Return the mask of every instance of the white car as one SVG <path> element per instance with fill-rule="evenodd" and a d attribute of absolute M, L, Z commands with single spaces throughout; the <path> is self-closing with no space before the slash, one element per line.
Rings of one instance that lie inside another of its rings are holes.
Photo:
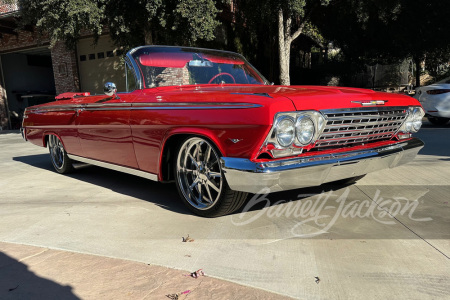
<path fill-rule="evenodd" d="M 450 77 L 431 85 L 416 88 L 416 93 L 414 97 L 421 103 L 425 111 L 427 117 L 430 122 L 435 125 L 443 125 L 447 124 L 450 120 Z"/>

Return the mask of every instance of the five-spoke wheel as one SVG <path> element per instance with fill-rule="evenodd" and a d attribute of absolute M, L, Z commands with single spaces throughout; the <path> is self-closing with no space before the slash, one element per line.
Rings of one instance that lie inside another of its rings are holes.
<path fill-rule="evenodd" d="M 228 186 L 222 172 L 219 160 L 220 158 L 219 151 L 208 141 L 199 137 L 191 137 L 184 141 L 179 148 L 175 166 L 176 182 L 180 195 L 189 208 L 199 215 L 211 217 L 227 214 L 239 208 L 245 200 L 247 193 L 232 191 Z"/>

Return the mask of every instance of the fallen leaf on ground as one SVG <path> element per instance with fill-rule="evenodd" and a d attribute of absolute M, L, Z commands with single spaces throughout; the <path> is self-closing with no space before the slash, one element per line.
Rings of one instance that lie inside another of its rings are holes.
<path fill-rule="evenodd" d="M 182 242 L 192 242 L 195 240 L 191 238 L 190 238 L 188 233 L 187 237 L 182 237 Z"/>
<path fill-rule="evenodd" d="M 202 269 L 200 269 L 196 271 L 191 273 L 188 275 L 183 275 L 185 276 L 189 276 L 197 279 L 197 278 L 201 276 L 205 276 L 204 271 L 203 273 Z"/>

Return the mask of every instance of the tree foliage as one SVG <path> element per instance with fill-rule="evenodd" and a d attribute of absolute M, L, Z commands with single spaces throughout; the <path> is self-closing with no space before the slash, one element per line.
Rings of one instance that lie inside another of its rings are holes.
<path fill-rule="evenodd" d="M 290 84 L 289 68 L 290 64 L 290 57 L 291 43 L 295 40 L 302 34 L 309 33 L 314 40 L 320 36 L 317 31 L 315 25 L 311 22 L 310 15 L 318 8 L 328 5 L 331 0 L 280 0 L 276 1 L 266 0 L 244 0 L 237 1 L 239 10 L 240 8 L 248 25 L 257 27 L 260 24 L 277 28 L 278 42 L 278 48 L 280 71 L 280 83 L 286 85 Z"/>
<path fill-rule="evenodd" d="M 450 2 L 437 0 L 417 0 L 413 2 L 406 0 L 370 0 L 366 1 L 348 0 L 342 0 L 338 2 L 332 3 L 313 18 L 323 34 L 342 49 L 347 59 L 356 62 L 373 64 L 378 63 L 386 64 L 400 61 L 406 58 L 413 58 L 417 65 L 428 57 L 433 56 L 434 65 L 437 58 L 441 62 L 448 62 L 448 51 L 450 47 L 450 40 L 446 38 L 450 29 L 450 19 L 447 15 L 450 10 Z"/>
<path fill-rule="evenodd" d="M 219 23 L 216 19 L 219 10 L 215 7 L 215 0 L 66 0 L 19 0 L 24 23 L 35 24 L 38 30 L 49 37 L 52 45 L 57 41 L 61 40 L 65 42 L 68 47 L 74 47 L 83 30 L 93 34 L 97 38 L 107 30 L 117 45 L 127 48 L 153 42 L 190 45 L 200 39 L 209 40 L 214 39 L 214 31 Z"/>

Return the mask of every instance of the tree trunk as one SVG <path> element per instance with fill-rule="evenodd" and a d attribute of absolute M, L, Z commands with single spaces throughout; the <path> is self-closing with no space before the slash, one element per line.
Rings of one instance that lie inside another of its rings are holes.
<path fill-rule="evenodd" d="M 413 58 L 415 63 L 416 68 L 416 72 L 415 76 L 416 78 L 416 82 L 415 86 L 418 87 L 420 87 L 420 76 L 421 70 L 420 59 L 416 58 Z"/>
<path fill-rule="evenodd" d="M 291 42 L 288 36 L 288 32 L 285 32 L 284 18 L 282 9 L 280 9 L 278 13 L 278 29 L 279 49 L 279 53 L 280 75 L 280 85 L 290 85 L 289 64 L 290 66 L 290 48 Z"/>
<path fill-rule="evenodd" d="M 146 31 L 145 30 L 144 36 L 145 42 L 144 40 L 145 44 L 146 45 L 152 45 L 153 43 L 153 37 L 151 29 Z"/>

